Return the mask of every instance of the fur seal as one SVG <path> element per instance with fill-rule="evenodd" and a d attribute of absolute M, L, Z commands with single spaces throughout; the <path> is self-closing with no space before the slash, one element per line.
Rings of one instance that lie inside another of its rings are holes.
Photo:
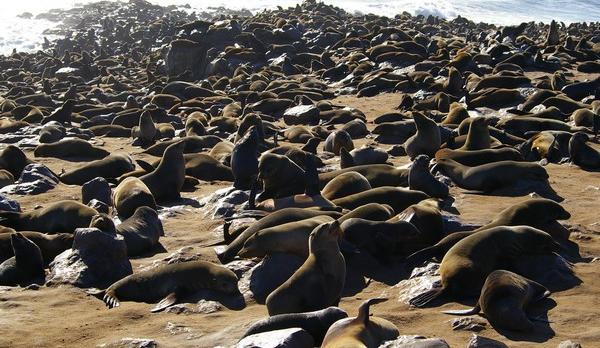
<path fill-rule="evenodd" d="M 418 155 L 414 159 L 409 172 L 409 189 L 421 191 L 432 197 L 440 198 L 444 198 L 448 197 L 449 189 L 447 185 L 439 181 L 433 176 L 429 170 L 429 164 L 430 160 L 427 155 Z"/>
<path fill-rule="evenodd" d="M 472 151 L 456 150 L 445 148 L 438 150 L 435 155 L 435 160 L 447 159 L 451 159 L 463 165 L 472 167 L 493 162 L 506 161 L 522 161 L 523 157 L 519 151 L 515 149 L 507 147 L 504 148 L 476 150 Z"/>
<path fill-rule="evenodd" d="M 434 299 L 449 295 L 455 298 L 462 298 L 478 295 L 487 276 L 494 270 L 503 269 L 510 270 L 511 261 L 528 254 L 548 254 L 560 250 L 561 246 L 547 233 L 529 226 L 501 226 L 492 228 L 472 234 L 456 243 L 446 254 L 442 260 L 439 271 L 441 276 L 441 287 L 426 292 L 410 300 L 410 304 L 420 308 Z"/>
<path fill-rule="evenodd" d="M 346 267 L 344 258 L 340 252 L 338 244 L 342 232 L 338 220 L 317 226 L 311 233 L 309 237 L 309 256 L 303 264 L 290 278 L 271 293 L 266 300 L 266 305 L 270 316 L 271 315 L 312 311 L 326 308 L 339 302 L 345 281 L 346 273 Z"/>
<path fill-rule="evenodd" d="M 73 200 L 65 200 L 52 203 L 46 207 L 28 212 L 24 212 L 20 213 L 16 212 L 0 211 L 0 222 L 3 226 L 12 228 L 17 231 L 33 231 L 52 234 L 61 233 L 73 233 L 76 228 L 88 227 L 92 218 L 97 214 L 96 210 Z"/>
<path fill-rule="evenodd" d="M 154 171 L 139 178 L 148 188 L 157 202 L 161 202 L 179 199 L 181 190 L 185 181 L 185 161 L 183 155 L 184 142 L 180 141 L 171 145 L 166 149 L 162 158 L 159 164 Z"/>
<path fill-rule="evenodd" d="M 361 250 L 363 250 L 378 258 L 383 258 L 396 255 L 405 255 L 413 249 L 410 246 L 412 240 L 420 234 L 419 230 L 409 222 L 400 220 L 392 221 L 374 221 L 358 218 L 350 218 L 341 223 L 344 239 Z"/>
<path fill-rule="evenodd" d="M 569 142 L 569 153 L 571 161 L 577 165 L 583 168 L 590 169 L 596 169 L 600 168 L 600 152 L 589 146 L 586 142 L 590 139 L 586 134 L 581 132 L 576 132 L 571 138 Z"/>
<path fill-rule="evenodd" d="M 9 185 L 14 184 L 15 180 L 14 176 L 8 171 L 4 169 L 0 169 L 0 188 L 2 188 Z"/>
<path fill-rule="evenodd" d="M 235 179 L 233 186 L 237 189 L 246 190 L 250 188 L 258 173 L 258 161 L 257 157 L 259 142 L 258 132 L 255 127 L 251 127 L 238 143 L 236 143 L 231 155 L 231 168 Z"/>
<path fill-rule="evenodd" d="M 126 219 L 132 216 L 139 207 L 146 206 L 152 209 L 156 209 L 157 207 L 154 197 L 147 186 L 139 178 L 133 177 L 128 177 L 121 182 L 116 188 L 113 193 L 113 204 L 119 217 Z"/>
<path fill-rule="evenodd" d="M 433 157 L 435 153 L 439 148 L 441 144 L 441 135 L 438 126 L 435 122 L 419 112 L 414 112 L 413 117 L 418 132 L 404 142 L 404 147 L 408 156 L 412 159 L 421 154 L 425 154 L 431 157 Z"/>
<path fill-rule="evenodd" d="M 369 203 L 373 203 L 388 204 L 393 208 L 395 212 L 400 212 L 413 204 L 415 204 L 430 197 L 426 194 L 420 191 L 415 191 L 399 187 L 382 186 L 333 200 L 332 203 L 338 206 L 348 209 L 353 209 Z"/>
<path fill-rule="evenodd" d="M 75 105 L 75 100 L 69 99 L 63 103 L 63 105 L 58 108 L 52 113 L 41 120 L 42 125 L 52 121 L 60 122 L 58 123 L 70 125 L 71 123 L 73 108 Z"/>
<path fill-rule="evenodd" d="M 164 265 L 151 269 L 135 273 L 116 282 L 103 292 L 97 295 L 103 295 L 103 300 L 109 308 L 120 307 L 120 301 L 130 301 L 152 303 L 159 301 L 151 311 L 156 312 L 163 310 L 172 305 L 188 293 L 192 293 L 204 289 L 214 290 L 230 294 L 239 291 L 237 286 L 238 278 L 231 270 L 219 265 L 204 261 L 188 261 L 184 262 Z"/>
<path fill-rule="evenodd" d="M 348 317 L 347 313 L 343 310 L 337 307 L 333 307 L 311 312 L 283 314 L 275 315 L 259 321 L 253 324 L 246 332 L 242 338 L 255 334 L 265 332 L 283 329 L 299 327 L 307 331 L 313 337 L 315 345 L 320 346 L 327 331 L 332 324 L 341 319 Z"/>
<path fill-rule="evenodd" d="M 135 165 L 129 156 L 122 154 L 112 154 L 102 159 L 89 162 L 80 167 L 58 175 L 62 183 L 69 185 L 81 185 L 97 177 L 102 177 L 106 179 L 113 178 L 117 178 L 124 174 L 135 170 Z"/>
<path fill-rule="evenodd" d="M 263 181 L 263 191 L 260 196 L 260 199 L 273 198 L 281 198 L 304 192 L 306 184 L 305 171 L 299 166 L 287 157 L 271 153 L 265 153 L 260 158 L 258 166 L 258 179 Z"/>
<path fill-rule="evenodd" d="M 142 146 L 147 145 L 154 143 L 158 133 L 156 126 L 149 111 L 143 111 L 140 117 L 139 125 L 133 128 L 131 132 L 131 138 L 138 139 Z"/>
<path fill-rule="evenodd" d="M 554 224 L 558 220 L 566 220 L 570 218 L 571 214 L 555 201 L 543 198 L 532 198 L 505 208 L 499 213 L 488 223 L 472 231 L 465 231 L 455 232 L 443 238 L 433 245 L 424 248 L 407 257 L 406 261 L 412 265 L 417 265 L 431 258 L 435 258 L 441 260 L 448 250 L 459 241 L 470 235 L 493 227 L 527 225 L 545 231 Z"/>
<path fill-rule="evenodd" d="M 536 163 L 509 161 L 502 161 L 490 163 L 472 167 L 465 166 L 451 159 L 439 159 L 435 167 L 460 187 L 469 190 L 475 190 L 485 192 L 490 192 L 496 189 L 512 185 L 521 180 L 541 180 L 546 181 L 549 177 L 546 171 L 543 167 Z"/>
<path fill-rule="evenodd" d="M 340 155 L 341 148 L 345 148 L 346 150 L 350 151 L 354 149 L 354 145 L 351 137 L 346 131 L 341 130 L 335 131 L 330 134 L 326 139 L 323 146 L 323 150 L 325 151 L 334 153 L 336 155 Z"/>
<path fill-rule="evenodd" d="M 0 168 L 8 171 L 12 174 L 14 178 L 19 178 L 24 168 L 29 164 L 34 163 L 34 162 L 27 158 L 23 151 L 16 146 L 10 145 L 0 152 Z"/>
<path fill-rule="evenodd" d="M 397 168 L 394 166 L 386 164 L 374 164 L 368 165 L 356 166 L 319 174 L 320 187 L 322 188 L 329 182 L 340 175 L 347 172 L 356 172 L 364 176 L 369 182 L 372 187 L 391 186 L 408 186 L 408 178 L 409 170 L 402 168 Z"/>
<path fill-rule="evenodd" d="M 328 330 L 321 346 L 323 348 L 337 348 L 364 347 L 368 348 L 381 346 L 382 343 L 396 339 L 399 335 L 399 331 L 395 324 L 385 319 L 374 316 L 370 316 L 369 312 L 370 306 L 388 300 L 381 298 L 375 298 L 363 302 L 359 308 L 357 317 L 341 319 L 333 324 Z"/>
<path fill-rule="evenodd" d="M 133 215 L 132 215 L 116 227 L 116 232 L 124 237 L 127 247 L 128 256 L 138 256 L 150 251 L 158 245 L 160 236 L 164 236 L 163 226 L 155 209 L 147 206 L 141 206 L 136 209 Z"/>
<path fill-rule="evenodd" d="M 308 256 L 309 252 L 308 242 L 310 233 L 318 226 L 332 221 L 334 219 L 325 215 L 314 217 L 298 221 L 290 222 L 261 230 L 258 231 L 246 240 L 242 249 L 238 252 L 238 256 L 245 258 L 262 257 L 276 253 L 283 253 L 294 254 L 304 259 Z"/>
<path fill-rule="evenodd" d="M 110 154 L 110 152 L 102 148 L 91 145 L 88 141 L 82 139 L 75 138 L 71 139 L 65 139 L 54 143 L 38 145 L 34 150 L 34 157 L 51 157 L 65 159 L 76 157 L 98 159 L 104 158 Z"/>
<path fill-rule="evenodd" d="M 321 191 L 322 195 L 327 199 L 332 200 L 354 194 L 369 190 L 372 188 L 370 183 L 364 176 L 357 172 L 351 171 L 340 174 L 332 180 L 327 183 Z"/>
<path fill-rule="evenodd" d="M 493 327 L 510 330 L 527 332 L 534 330 L 534 325 L 525 312 L 526 307 L 530 304 L 543 299 L 550 295 L 550 291 L 542 285 L 536 282 L 512 272 L 504 270 L 496 270 L 489 274 L 484 282 L 478 302 L 476 306 L 469 310 L 445 311 L 442 313 L 458 315 L 470 315 L 477 314 L 482 311 Z"/>
<path fill-rule="evenodd" d="M 53 261 L 56 256 L 71 247 L 73 242 L 73 235 L 68 233 L 60 233 L 52 235 L 38 232 L 28 231 L 21 231 L 19 233 L 34 243 L 39 247 L 43 257 L 44 263 L 46 265 Z M 0 233 L 0 263 L 13 256 L 14 256 L 13 249 L 11 243 L 11 233 Z"/>
<path fill-rule="evenodd" d="M 41 252 L 38 246 L 18 232 L 10 234 L 11 243 L 14 256 L 8 259 L 0 264 L 0 285 L 7 286 L 26 286 L 34 283 L 39 284 L 43 284 L 45 279 L 44 264 Z"/>
<path fill-rule="evenodd" d="M 490 135 L 487 122 L 484 117 L 475 117 L 470 121 L 469 128 L 467 135 L 466 140 L 464 144 L 459 150 L 463 150 L 467 151 L 487 149 L 491 147 L 491 142 Z"/>

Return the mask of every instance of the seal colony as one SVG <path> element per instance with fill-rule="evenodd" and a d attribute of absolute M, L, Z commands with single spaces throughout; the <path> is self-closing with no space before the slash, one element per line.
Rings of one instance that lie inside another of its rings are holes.
<path fill-rule="evenodd" d="M 56 40 L 48 40 L 43 51 L 0 57 L 0 199 L 0 304 L 8 331 L 20 332 L 20 318 L 33 313 L 26 326 L 49 333 L 49 344 L 64 344 L 52 332 L 59 331 L 78 344 L 95 346 L 122 337 L 102 328 L 133 327 L 163 345 L 233 346 L 265 337 L 271 343 L 287 331 L 290 345 L 301 347 L 378 347 L 411 335 L 440 337 L 454 346 L 464 346 L 470 333 L 452 331 L 445 315 L 483 315 L 491 325 L 479 334 L 518 347 L 534 342 L 553 347 L 568 337 L 578 337 L 586 347 L 600 335 L 596 330 L 587 335 L 569 325 L 573 322 L 590 329 L 599 316 L 588 311 L 599 289 L 591 260 L 598 255 L 597 221 L 600 156 L 597 133 L 600 128 L 600 23 L 530 23 L 501 27 L 459 18 L 451 20 L 400 13 L 392 18 L 355 14 L 311 0 L 294 7 L 256 13 L 195 13 L 136 0 L 126 3 L 98 2 L 67 11 L 53 10 L 48 18 L 64 17 Z M 26 337 L 2 333 L 0 346 L 37 345 Z M 58 281 L 66 274 L 80 274 L 78 288 Z M 93 332 L 70 323 L 90 320 L 90 312 L 96 324 Z M 42 326 L 57 316 L 63 313 L 64 328 Z M 51 178 L 56 181 L 44 194 L 34 189 Z M 474 309 L 458 310 L 455 301 L 464 301 Z M 84 285 L 90 274 L 103 286 Z M 552 300 L 560 310 L 547 307 Z"/>

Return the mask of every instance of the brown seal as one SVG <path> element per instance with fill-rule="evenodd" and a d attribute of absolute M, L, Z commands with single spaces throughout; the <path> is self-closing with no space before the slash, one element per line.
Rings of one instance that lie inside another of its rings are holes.
<path fill-rule="evenodd" d="M 323 309 L 338 303 L 344 286 L 346 274 L 346 267 L 344 258 L 340 252 L 338 244 L 342 232 L 338 220 L 316 227 L 309 236 L 309 256 L 300 268 L 285 282 L 271 293 L 266 300 L 267 309 L 270 315 L 305 312 Z"/>
<path fill-rule="evenodd" d="M 0 152 L 0 169 L 6 170 L 12 174 L 14 178 L 19 178 L 25 166 L 34 162 L 27 158 L 23 151 L 16 146 L 10 145 Z"/>
<path fill-rule="evenodd" d="M 333 200 L 333 204 L 348 209 L 353 209 L 369 203 L 389 204 L 396 212 L 400 212 L 410 206 L 428 198 L 428 195 L 420 191 L 415 191 L 399 187 L 395 187 L 383 186 L 384 187 L 379 187 Z"/>
<path fill-rule="evenodd" d="M 0 211 L 0 222 L 3 226 L 12 228 L 17 231 L 33 231 L 52 234 L 61 233 L 73 233 L 76 228 L 88 227 L 93 216 L 97 214 L 96 210 L 73 200 L 65 200 L 52 203 L 46 207 L 28 212 L 16 212 Z"/>
<path fill-rule="evenodd" d="M 133 215 L 138 207 L 145 206 L 155 209 L 157 208 L 154 197 L 147 186 L 138 178 L 134 177 L 128 177 L 121 182 L 115 189 L 113 193 L 113 204 L 119 217 L 123 219 L 126 219 Z"/>
<path fill-rule="evenodd" d="M 124 237 L 127 247 L 128 256 L 138 256 L 154 249 L 159 243 L 160 236 L 164 236 L 164 232 L 162 223 L 159 218 L 157 213 L 153 208 L 146 206 L 141 206 L 135 210 L 134 214 L 117 226 L 116 227 L 116 232 Z"/>
<path fill-rule="evenodd" d="M 38 232 L 28 231 L 21 231 L 19 233 L 34 243 L 39 247 L 43 257 L 44 263 L 46 265 L 53 261 L 56 256 L 66 250 L 71 248 L 73 241 L 73 235 L 68 233 L 60 233 L 52 235 Z M 11 233 L 0 233 L 0 263 L 13 256 L 14 256 L 13 249 L 11 243 Z"/>
<path fill-rule="evenodd" d="M 543 299 L 550 295 L 550 291 L 542 285 L 536 282 L 509 271 L 503 270 L 496 270 L 488 275 L 482 288 L 477 305 L 473 308 L 469 310 L 445 311 L 442 313 L 458 315 L 471 315 L 476 314 L 482 311 L 493 327 L 498 328 L 517 331 L 533 331 L 534 325 L 525 312 L 526 307 L 530 304 Z"/>
<path fill-rule="evenodd" d="M 426 155 L 418 155 L 414 159 L 409 172 L 409 188 L 412 190 L 416 190 L 424 192 L 430 196 L 443 199 L 449 196 L 449 189 L 447 185 L 437 180 L 430 172 L 429 167 L 430 158 Z"/>
<path fill-rule="evenodd" d="M 577 165 L 583 168 L 588 169 L 596 169 L 600 168 L 600 152 L 587 144 L 589 138 L 586 134 L 581 132 L 576 132 L 571 138 L 569 142 L 569 153 L 571 161 Z"/>
<path fill-rule="evenodd" d="M 466 189 L 486 192 L 490 192 L 496 189 L 512 185 L 522 180 L 527 180 L 546 181 L 549 177 L 546 171 L 543 167 L 536 163 L 509 161 L 504 161 L 494 162 L 472 167 L 468 167 L 450 159 L 439 159 L 435 167 L 460 187 Z"/>
<path fill-rule="evenodd" d="M 350 171 L 339 175 L 325 185 L 321 192 L 324 197 L 330 200 L 332 200 L 354 194 L 371 189 L 372 188 L 368 180 L 358 172 Z"/>
<path fill-rule="evenodd" d="M 490 148 L 491 144 L 491 139 L 486 118 L 482 117 L 475 117 L 470 121 L 469 128 L 467 135 L 466 140 L 464 144 L 459 150 L 464 150 L 469 151 L 486 149 Z"/>
<path fill-rule="evenodd" d="M 94 146 L 85 140 L 77 138 L 65 139 L 54 143 L 38 145 L 34 150 L 34 156 L 39 157 L 51 157 L 65 159 L 76 157 L 95 159 L 104 158 L 110 154 L 110 152 L 99 147 Z"/>
<path fill-rule="evenodd" d="M 323 348 L 339 348 L 362 347 L 379 347 L 382 343 L 396 339 L 399 335 L 399 331 L 395 324 L 385 319 L 374 316 L 370 316 L 369 311 L 371 305 L 386 301 L 388 299 L 377 298 L 375 299 L 370 299 L 362 303 L 359 308 L 357 317 L 341 319 L 334 323 L 328 330 L 321 346 Z"/>
<path fill-rule="evenodd" d="M 414 112 L 413 116 L 417 129 L 417 133 L 412 136 L 404 142 L 404 147 L 408 156 L 412 159 L 421 154 L 425 154 L 431 157 L 433 157 L 435 153 L 439 148 L 441 144 L 441 135 L 438 126 L 435 122 L 419 112 Z"/>
<path fill-rule="evenodd" d="M 510 270 L 511 262 L 525 255 L 534 254 L 548 254 L 560 250 L 560 245 L 547 233 L 529 226 L 501 226 L 492 228 L 472 234 L 456 243 L 446 254 L 441 263 L 439 271 L 441 278 L 441 287 L 426 292 L 410 300 L 410 304 L 418 307 L 422 307 L 434 299 L 449 296 L 460 299 L 478 295 L 486 278 L 493 270 L 506 269 Z"/>
<path fill-rule="evenodd" d="M 0 264 L 0 285 L 7 286 L 26 286 L 34 283 L 43 284 L 45 279 L 44 262 L 39 247 L 20 233 L 11 233 L 10 236 L 14 256 L 8 259 Z"/>
<path fill-rule="evenodd" d="M 163 265 L 151 269 L 135 273 L 116 282 L 103 292 L 97 295 L 103 295 L 103 300 L 109 308 L 120 307 L 120 301 L 130 301 L 152 303 L 158 302 L 151 312 L 160 311 L 174 304 L 185 295 L 203 289 L 209 289 L 231 294 L 238 291 L 237 284 L 238 278 L 231 270 L 219 265 L 204 261 L 187 261 L 185 262 Z"/>
<path fill-rule="evenodd" d="M 180 193 L 185 181 L 185 161 L 183 155 L 184 142 L 180 141 L 169 146 L 165 151 L 161 161 L 154 171 L 139 178 L 148 188 L 157 202 L 162 202 L 172 200 L 180 199 Z"/>
<path fill-rule="evenodd" d="M 122 175 L 131 171 L 135 170 L 135 165 L 129 156 L 122 154 L 112 154 L 102 159 L 89 162 L 80 167 L 59 175 L 60 181 L 68 185 L 81 185 L 97 177 L 102 177 L 106 179 L 113 178 L 117 178 Z"/>

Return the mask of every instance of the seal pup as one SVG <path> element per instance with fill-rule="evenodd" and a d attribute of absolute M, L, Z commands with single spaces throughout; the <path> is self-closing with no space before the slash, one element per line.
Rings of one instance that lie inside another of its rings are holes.
<path fill-rule="evenodd" d="M 237 286 L 238 278 L 231 270 L 219 265 L 204 261 L 187 261 L 185 262 L 162 265 L 152 269 L 134 273 L 116 282 L 104 291 L 100 291 L 94 295 L 102 296 L 103 300 L 109 308 L 120 307 L 120 301 L 130 301 L 152 303 L 159 302 L 150 311 L 155 312 L 161 311 L 174 304 L 187 294 L 193 293 L 203 289 L 215 290 L 229 294 L 239 291 Z"/>
<path fill-rule="evenodd" d="M 369 315 L 370 306 L 388 300 L 383 298 L 375 298 L 363 302 L 359 308 L 357 317 L 341 319 L 333 324 L 328 330 L 323 340 L 321 348 L 374 348 L 378 347 L 384 342 L 396 339 L 399 335 L 399 331 L 395 324 L 385 319 Z"/>
<path fill-rule="evenodd" d="M 429 166 L 430 158 L 426 155 L 418 155 L 413 161 L 409 173 L 409 188 L 412 190 L 416 190 L 424 192 L 430 196 L 443 199 L 449 196 L 449 189 L 447 185 L 439 181 L 433 176 L 429 170 Z"/>
<path fill-rule="evenodd" d="M 140 145 L 145 146 L 153 144 L 156 139 L 158 132 L 155 124 L 149 111 L 143 111 L 140 117 L 139 123 L 137 127 L 132 128 L 131 135 L 132 138 L 137 140 L 140 144 Z"/>
<path fill-rule="evenodd" d="M 44 264 L 43 258 L 39 247 L 20 233 L 11 233 L 11 242 L 14 256 L 5 261 L 0 264 L 0 285 L 9 286 L 26 286 L 34 283 L 39 284 L 43 284 L 45 279 Z"/>
<path fill-rule="evenodd" d="M 325 185 L 321 191 L 322 195 L 328 200 L 332 200 L 372 189 L 371 185 L 367 179 L 358 172 L 350 171 L 341 174 L 336 177 Z"/>
<path fill-rule="evenodd" d="M 344 286 L 346 274 L 346 266 L 344 258 L 340 251 L 338 242 L 342 234 L 339 222 L 336 220 L 330 223 L 320 225 L 313 230 L 309 237 L 309 256 L 303 264 L 290 278 L 271 293 L 266 300 L 266 305 L 270 315 L 290 313 L 297 313 L 318 310 L 338 303 Z"/>
<path fill-rule="evenodd" d="M 341 319 L 348 317 L 348 314 L 340 308 L 331 306 L 325 309 L 311 312 L 282 314 L 272 316 L 254 323 L 246 332 L 242 338 L 255 334 L 265 332 L 290 328 L 301 328 L 307 331 L 313 338 L 316 346 L 320 346 L 327 331 L 331 325 Z"/>
<path fill-rule="evenodd" d="M 181 190 L 185 181 L 185 160 L 183 154 L 184 142 L 180 141 L 171 145 L 166 149 L 162 158 L 159 164 L 154 171 L 153 171 L 139 178 L 148 188 L 154 197 L 156 201 L 161 202 L 179 199 Z"/>
<path fill-rule="evenodd" d="M 347 132 L 343 130 L 338 130 L 340 131 L 335 131 L 330 134 L 326 139 L 324 143 L 323 150 L 325 151 L 334 153 L 336 155 L 340 155 L 341 148 L 345 148 L 346 150 L 350 151 L 354 149 L 354 145 L 351 136 Z"/>
<path fill-rule="evenodd" d="M 236 143 L 231 155 L 231 167 L 234 178 L 234 188 L 242 190 L 246 190 L 250 189 L 258 173 L 258 165 L 259 163 L 257 157 L 259 142 L 258 130 L 253 125 L 240 140 L 240 141 Z"/>
<path fill-rule="evenodd" d="M 481 291 L 478 302 L 474 308 L 467 310 L 457 310 L 443 311 L 443 313 L 455 315 L 472 315 L 483 312 L 493 327 L 498 328 L 516 331 L 524 331 L 526 332 L 534 330 L 534 325 L 525 312 L 527 306 L 532 303 L 542 300 L 550 295 L 550 291 L 542 285 L 536 282 L 512 272 L 504 270 L 496 270 L 489 274 L 486 279 Z"/>
<path fill-rule="evenodd" d="M 532 254 L 548 254 L 559 251 L 561 246 L 547 233 L 529 226 L 499 226 L 469 235 L 450 248 L 442 260 L 439 271 L 441 278 L 441 287 L 430 290 L 411 299 L 409 303 L 417 307 L 422 307 L 434 299 L 451 296 L 455 298 L 464 298 L 478 295 L 488 275 L 493 271 L 499 269 L 506 269 L 510 270 L 511 262 L 525 255 Z"/>

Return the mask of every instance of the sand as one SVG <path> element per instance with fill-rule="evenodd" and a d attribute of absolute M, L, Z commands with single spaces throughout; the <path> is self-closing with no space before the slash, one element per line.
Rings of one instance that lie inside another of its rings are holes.
<path fill-rule="evenodd" d="M 0 287 L 0 347 L 91 347 L 120 340 L 125 337 L 154 339 L 161 347 L 209 347 L 234 345 L 252 323 L 266 316 L 267 312 L 264 305 L 248 301 L 242 310 L 226 308 L 207 314 L 150 313 L 151 304 L 123 302 L 120 308 L 108 310 L 101 301 L 80 289 L 68 286 L 34 289 Z M 551 295 L 551 299 L 533 308 L 533 312 L 548 309 L 549 327 L 540 324 L 533 334 L 501 334 L 489 326 L 478 334 L 507 343 L 511 347 L 555 347 L 563 340 L 577 341 L 585 347 L 598 347 L 600 340 L 600 276 L 600 172 L 587 172 L 575 166 L 550 164 L 545 167 L 550 175 L 550 184 L 559 196 L 564 197 L 563 206 L 572 214 L 572 218 L 564 223 L 572 232 L 570 239 L 578 244 L 582 259 L 574 265 L 575 272 L 582 281 L 581 285 Z M 349 280 L 362 278 L 360 268 L 377 268 L 388 284 L 374 278 L 366 288 L 346 289 L 340 306 L 354 316 L 359 304 L 366 298 L 384 296 L 390 298 L 387 302 L 374 306 L 372 312 L 395 323 L 403 335 L 420 335 L 443 338 L 453 347 L 464 347 L 472 334 L 468 331 L 453 331 L 449 321 L 454 317 L 440 313 L 445 309 L 465 308 L 460 304 L 451 302 L 437 308 L 413 309 L 398 300 L 398 290 L 392 286 L 406 276 L 399 268 L 385 265 L 361 264 L 348 259 Z M 166 256 L 183 247 L 190 246 L 206 260 L 218 262 L 213 247 L 201 247 L 222 240 L 219 231 L 222 221 L 205 218 L 202 209 L 186 205 L 174 216 L 163 220 L 165 236 L 160 240 L 166 251 L 148 257 L 132 259 L 134 271 Z M 473 194 L 453 186 L 450 193 L 455 199 L 454 205 L 462 221 L 475 224 L 484 224 L 502 209 L 528 198 L 524 196 L 513 197 Z M 400 95 L 382 94 L 372 98 L 340 97 L 333 102 L 360 108 L 371 119 L 386 112 L 392 112 Z M 80 199 L 80 187 L 61 185 L 47 192 L 36 196 L 10 197 L 18 200 L 25 211 L 62 199 Z M 131 153 L 134 158 L 150 158 L 141 154 L 141 149 L 131 147 L 128 139 L 97 139 L 108 151 Z M 183 193 L 184 198 L 199 199 L 231 184 L 221 182 L 201 184 L 196 191 Z M 54 159 L 37 159 L 55 171 L 72 168 L 81 164 Z M 408 164 L 408 157 L 392 159 L 395 164 Z"/>

